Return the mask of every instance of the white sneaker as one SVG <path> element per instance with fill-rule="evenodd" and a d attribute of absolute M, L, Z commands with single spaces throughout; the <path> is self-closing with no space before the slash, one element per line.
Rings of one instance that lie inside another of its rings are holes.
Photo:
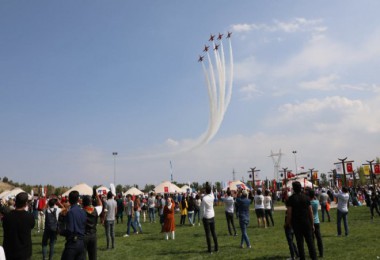
<path fill-rule="evenodd" d="M 130 237 L 128 236 L 130 235 L 126 234 L 122 237 Z"/>

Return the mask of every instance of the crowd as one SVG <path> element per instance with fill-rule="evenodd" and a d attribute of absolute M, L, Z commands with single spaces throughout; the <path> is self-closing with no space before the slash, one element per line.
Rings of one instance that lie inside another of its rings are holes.
<path fill-rule="evenodd" d="M 342 236 L 341 224 L 343 223 L 345 236 L 349 236 L 348 217 L 349 205 L 358 205 L 365 204 L 369 207 L 372 220 L 375 212 L 380 216 L 379 205 L 379 191 L 372 187 L 362 187 L 354 189 L 343 187 L 339 190 L 330 188 L 303 189 L 300 182 L 293 182 L 292 191 L 286 189 L 281 193 L 265 189 L 258 189 L 254 192 L 240 189 L 236 191 L 227 190 L 220 192 L 213 192 L 210 185 L 206 185 L 204 191 L 199 193 L 191 192 L 160 195 L 152 192 L 148 195 L 137 196 L 129 194 L 125 196 L 113 194 L 110 190 L 107 194 L 97 194 L 95 189 L 92 196 L 80 196 L 78 191 L 73 191 L 66 197 L 46 197 L 40 196 L 30 200 L 27 193 L 23 192 L 19 193 L 15 199 L 10 199 L 1 206 L 1 212 L 4 236 L 3 245 L 5 254 L 4 258 L 0 249 L 0 259 L 31 259 L 32 255 L 32 248 L 31 231 L 37 225 L 37 232 L 43 232 L 41 244 L 43 259 L 53 259 L 55 243 L 58 235 L 63 236 L 66 240 L 64 249 L 61 255 L 61 259 L 97 259 L 97 228 L 99 223 L 105 227 L 106 250 L 115 250 L 115 224 L 124 222 L 123 216 L 126 215 L 126 231 L 123 237 L 129 237 L 132 230 L 134 234 L 143 234 L 141 222 L 159 223 L 164 240 L 175 239 L 176 226 L 175 221 L 175 212 L 180 216 L 179 225 L 185 225 L 187 220 L 190 226 L 200 225 L 202 219 L 209 254 L 218 251 L 218 239 L 215 230 L 215 215 L 214 206 L 223 204 L 225 209 L 226 229 L 230 236 L 237 236 L 238 232 L 234 220 L 238 220 L 241 235 L 240 248 L 252 248 L 247 231 L 250 221 L 251 204 L 254 210 L 259 228 L 267 228 L 274 225 L 273 215 L 273 205 L 275 200 L 282 200 L 287 208 L 284 227 L 285 237 L 289 247 L 290 259 L 305 259 L 304 241 L 306 243 L 310 258 L 315 259 L 324 255 L 323 244 L 318 209 L 321 209 L 321 222 L 332 220 L 329 211 L 329 204 L 335 200 L 337 207 L 337 236 Z"/>

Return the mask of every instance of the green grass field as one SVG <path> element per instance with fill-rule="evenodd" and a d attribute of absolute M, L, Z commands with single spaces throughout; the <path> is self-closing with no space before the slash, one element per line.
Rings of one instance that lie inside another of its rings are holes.
<path fill-rule="evenodd" d="M 239 248 L 241 236 L 237 221 L 235 221 L 238 231 L 238 237 L 229 236 L 223 206 L 217 206 L 216 211 L 216 229 L 219 245 L 219 252 L 211 255 L 206 252 L 207 248 L 202 224 L 194 226 L 177 226 L 175 240 L 163 240 L 163 234 L 159 233 L 161 226 L 157 223 L 142 223 L 144 234 L 132 235 L 126 238 L 122 237 L 126 231 L 126 223 L 116 225 L 116 241 L 114 250 L 105 250 L 106 242 L 103 226 L 98 225 L 98 259 L 182 259 L 206 259 L 210 258 L 217 259 L 286 259 L 290 256 L 283 228 L 284 210 L 275 210 L 274 215 L 275 226 L 266 229 L 258 228 L 256 218 L 252 211 L 248 234 L 252 245 L 251 249 Z M 331 209 L 332 222 L 321 223 L 321 230 L 324 246 L 324 259 L 380 259 L 379 233 L 380 229 L 380 217 L 375 217 L 374 222 L 371 222 L 369 208 L 363 207 L 350 207 L 348 218 L 350 233 L 349 237 L 336 237 L 336 209 Z M 42 259 L 41 246 L 42 234 L 36 232 L 36 227 L 33 231 L 33 259 Z M 55 259 L 60 259 L 64 244 L 64 238 L 59 236 L 55 249 Z M 180 216 L 176 213 L 176 223 L 179 223 Z M 307 255 L 307 249 L 305 244 L 305 250 Z M 1 243 L 2 241 L 2 230 L 1 232 Z"/>

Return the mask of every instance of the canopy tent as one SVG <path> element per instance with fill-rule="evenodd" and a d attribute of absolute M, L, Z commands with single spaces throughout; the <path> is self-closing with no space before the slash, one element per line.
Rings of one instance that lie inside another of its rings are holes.
<path fill-rule="evenodd" d="M 68 196 L 70 192 L 75 190 L 79 192 L 79 195 L 92 195 L 93 193 L 93 189 L 91 187 L 84 183 L 82 183 L 73 187 L 61 195 L 64 196 L 62 197 Z"/>
<path fill-rule="evenodd" d="M 290 180 L 288 180 L 286 185 L 288 188 L 292 188 L 292 184 L 295 180 L 296 181 L 300 182 L 302 187 L 304 188 L 305 186 L 311 188 L 313 187 L 313 184 L 309 181 L 304 178 L 294 178 Z"/>
<path fill-rule="evenodd" d="M 249 187 L 244 183 L 238 180 L 234 180 L 236 181 L 229 181 L 226 187 L 223 188 L 224 191 L 226 191 L 229 187 L 231 191 L 236 191 L 240 188 L 244 190 L 249 190 Z"/>
<path fill-rule="evenodd" d="M 124 193 L 123 192 L 123 196 L 125 196 L 129 194 L 132 195 L 143 195 L 143 192 L 138 189 L 134 187 L 131 188 Z"/>
<path fill-rule="evenodd" d="M 162 194 L 167 193 L 171 193 L 182 192 L 181 188 L 180 188 L 174 184 L 173 184 L 169 181 L 165 181 L 155 187 L 154 191 L 157 193 L 161 193 Z"/>
<path fill-rule="evenodd" d="M 0 194 L 0 199 L 4 198 L 2 197 L 7 197 L 7 195 L 12 191 L 8 190 L 6 190 L 1 193 Z"/>
<path fill-rule="evenodd" d="M 20 188 L 14 188 L 14 189 L 2 192 L 0 195 L 0 199 L 4 199 L 3 198 L 7 200 L 7 199 L 16 197 L 19 193 L 24 192 L 26 192 Z M 28 192 L 28 199 L 31 200 L 32 198 L 32 197 Z"/>
<path fill-rule="evenodd" d="M 96 189 L 98 195 L 107 195 L 107 194 L 110 190 L 110 189 L 104 186 L 101 186 Z"/>
<path fill-rule="evenodd" d="M 186 193 L 190 191 L 191 193 L 193 191 L 191 187 L 187 185 L 185 185 L 181 187 L 181 191 L 182 193 Z"/>

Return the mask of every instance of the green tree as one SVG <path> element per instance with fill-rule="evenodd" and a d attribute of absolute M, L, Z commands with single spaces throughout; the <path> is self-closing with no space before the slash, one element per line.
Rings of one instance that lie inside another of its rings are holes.
<path fill-rule="evenodd" d="M 120 184 L 119 184 L 114 188 L 116 189 L 116 193 L 119 194 L 123 192 L 123 186 Z"/>
<path fill-rule="evenodd" d="M 3 178 L 3 182 L 6 183 L 8 183 L 8 179 L 5 175 Z"/>
<path fill-rule="evenodd" d="M 329 180 L 328 182 L 327 175 L 325 173 L 321 173 L 320 178 L 320 185 L 323 187 L 325 187 L 329 185 Z"/>
<path fill-rule="evenodd" d="M 155 185 L 150 184 L 146 184 L 143 190 L 141 190 L 145 193 L 147 193 L 153 190 L 154 190 L 155 186 Z"/>

